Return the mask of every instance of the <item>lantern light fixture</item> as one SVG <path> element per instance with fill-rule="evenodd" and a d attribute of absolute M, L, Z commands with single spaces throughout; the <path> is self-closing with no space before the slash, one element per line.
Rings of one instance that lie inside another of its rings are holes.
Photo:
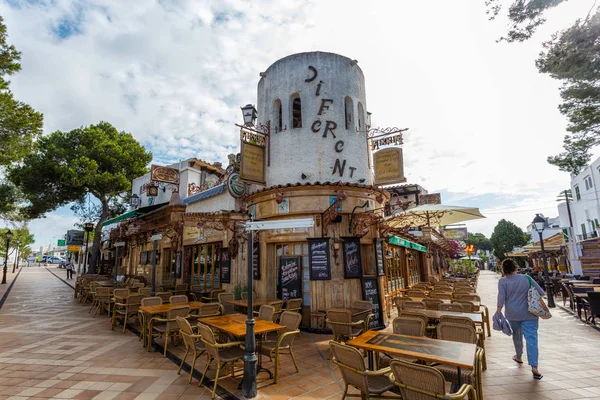
<path fill-rule="evenodd" d="M 242 107 L 241 108 L 243 116 L 244 123 L 246 126 L 250 126 L 255 125 L 255 123 L 257 116 L 257 111 L 255 107 L 251 104 L 247 104 L 246 106 Z"/>

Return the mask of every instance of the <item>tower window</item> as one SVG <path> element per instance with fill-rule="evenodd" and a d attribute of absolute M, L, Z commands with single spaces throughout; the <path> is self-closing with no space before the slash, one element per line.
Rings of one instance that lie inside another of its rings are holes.
<path fill-rule="evenodd" d="M 358 102 L 357 108 L 358 108 L 357 112 L 358 128 L 360 130 L 362 130 L 364 128 L 365 120 L 364 108 L 361 102 Z"/>
<path fill-rule="evenodd" d="M 282 130 L 282 105 L 280 100 L 276 99 L 274 102 L 273 109 L 274 114 L 273 117 L 275 132 L 281 132 Z"/>
<path fill-rule="evenodd" d="M 300 97 L 296 95 L 297 97 L 294 98 L 292 104 L 292 128 L 302 128 L 302 112 L 301 101 Z"/>
<path fill-rule="evenodd" d="M 345 127 L 348 131 L 352 128 L 353 122 L 353 105 L 352 100 L 350 97 L 346 97 L 345 100 Z"/>

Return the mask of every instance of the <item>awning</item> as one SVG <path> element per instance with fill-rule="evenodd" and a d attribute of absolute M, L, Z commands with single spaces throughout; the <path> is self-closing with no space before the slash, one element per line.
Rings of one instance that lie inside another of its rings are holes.
<path fill-rule="evenodd" d="M 423 252 L 427 252 L 427 248 L 424 246 L 401 238 L 396 236 L 393 236 L 388 239 L 388 243 L 392 244 Z"/>
<path fill-rule="evenodd" d="M 140 209 L 133 210 L 111 219 L 106 221 L 101 225 L 104 227 L 128 219 L 145 214 L 169 203 L 160 203 L 162 204 L 157 204 L 139 208 Z"/>

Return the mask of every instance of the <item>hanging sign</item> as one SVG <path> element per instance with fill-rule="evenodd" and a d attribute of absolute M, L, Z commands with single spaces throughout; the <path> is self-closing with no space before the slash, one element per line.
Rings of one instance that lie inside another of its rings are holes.
<path fill-rule="evenodd" d="M 406 182 L 405 176 L 404 178 L 402 148 L 388 148 L 376 152 L 373 156 L 373 161 L 375 176 L 374 185 L 388 184 L 392 184 Z"/>
<path fill-rule="evenodd" d="M 344 273 L 344 279 L 355 278 L 362 278 L 362 268 L 360 246 L 360 239 L 352 237 L 343 238 L 343 251 Z"/>
<path fill-rule="evenodd" d="M 238 173 L 230 174 L 227 180 L 227 188 L 229 192 L 233 197 L 237 199 L 241 198 L 245 196 L 247 192 L 247 185 L 240 180 L 240 176 Z"/>
<path fill-rule="evenodd" d="M 67 246 L 74 245 L 79 245 L 79 246 L 84 244 L 84 231 L 82 230 L 69 230 L 67 231 L 67 235 L 66 242 Z"/>
<path fill-rule="evenodd" d="M 155 165 L 151 165 L 151 181 L 163 182 L 168 183 L 175 184 L 179 184 L 180 175 L 178 170 L 174 168 L 167 167 Z"/>
<path fill-rule="evenodd" d="M 240 180 L 252 183 L 265 184 L 265 148 L 248 142 L 242 141 L 241 144 L 241 157 Z"/>
<path fill-rule="evenodd" d="M 330 280 L 331 278 L 330 256 L 329 247 L 329 240 L 328 236 L 323 238 L 308 238 L 309 262 L 310 276 L 310 280 Z"/>
<path fill-rule="evenodd" d="M 253 272 L 253 279 L 256 280 L 260 280 L 261 276 L 260 271 L 260 244 L 258 241 L 254 242 L 253 243 L 252 260 Z"/>
<path fill-rule="evenodd" d="M 384 258 L 383 239 L 377 238 L 374 239 L 375 255 L 375 262 L 378 276 L 384 276 L 385 274 L 384 263 Z"/>

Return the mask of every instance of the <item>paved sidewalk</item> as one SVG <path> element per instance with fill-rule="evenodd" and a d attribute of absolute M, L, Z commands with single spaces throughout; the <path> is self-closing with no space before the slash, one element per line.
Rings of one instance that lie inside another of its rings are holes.
<path fill-rule="evenodd" d="M 88 313 L 89 305 L 83 305 L 73 298 L 72 289 L 44 268 L 24 268 L 0 312 L 0 399 L 93 399 L 186 400 L 211 398 L 207 387 L 197 387 L 197 378 L 189 385 L 187 372 L 177 376 L 178 366 L 158 352 L 147 353 L 133 332 L 111 331 L 109 319 L 104 316 L 93 318 Z M 483 374 L 485 399 L 557 399 L 600 398 L 600 333 L 561 308 L 556 308 L 552 319 L 540 322 L 540 368 L 545 377 L 540 381 L 533 380 L 527 364 L 519 365 L 510 360 L 513 354 L 512 339 L 496 331 L 486 341 L 488 368 Z M 258 375 L 259 399 L 340 399 L 343 389 L 338 368 L 326 358 L 331 335 L 303 333 L 293 345 L 300 372 L 296 373 L 287 356 L 283 356 L 280 378 L 277 386 L 263 373 Z M 481 275 L 478 290 L 484 303 L 494 313 L 498 276 L 485 270 Z M 229 377 L 218 380 L 222 398 L 243 398 L 237 387 L 240 374 L 234 379 Z M 168 348 L 176 356 L 183 357 L 184 349 L 170 343 Z M 203 371 L 205 355 L 197 361 L 196 370 Z M 273 364 L 265 357 L 264 366 L 273 369 Z M 64 271 L 50 269 L 63 279 Z M 211 368 L 209 378 L 215 372 Z"/>

